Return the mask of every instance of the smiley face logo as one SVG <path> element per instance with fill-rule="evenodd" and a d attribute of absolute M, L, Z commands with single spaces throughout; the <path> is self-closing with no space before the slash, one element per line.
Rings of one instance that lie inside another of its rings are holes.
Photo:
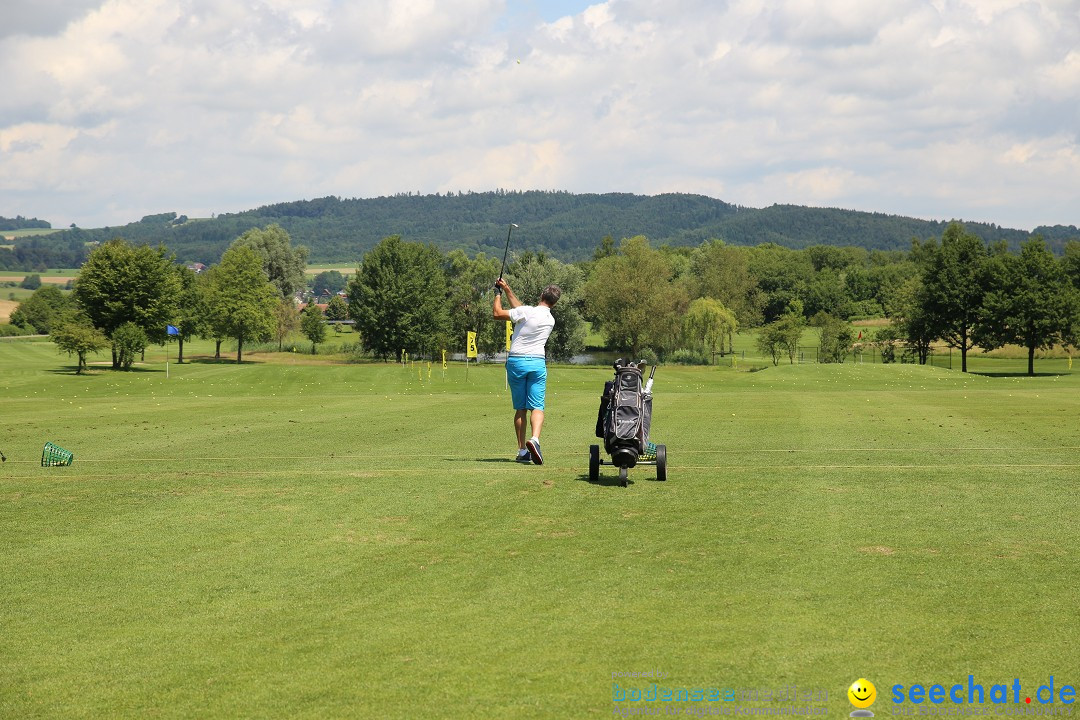
<path fill-rule="evenodd" d="M 876 689 L 874 685 L 864 678 L 860 678 L 851 684 L 848 690 L 848 697 L 850 701 L 856 708 L 865 709 L 871 706 L 876 701 Z"/>

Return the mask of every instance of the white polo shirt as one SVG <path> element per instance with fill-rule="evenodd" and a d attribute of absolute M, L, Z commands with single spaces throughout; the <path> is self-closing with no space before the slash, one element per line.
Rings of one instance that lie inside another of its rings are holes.
<path fill-rule="evenodd" d="M 509 354 L 513 356 L 540 357 L 545 357 L 545 348 L 546 342 L 555 324 L 550 308 L 543 306 L 531 306 L 522 305 L 509 309 L 510 319 L 514 322 L 514 326 Z"/>

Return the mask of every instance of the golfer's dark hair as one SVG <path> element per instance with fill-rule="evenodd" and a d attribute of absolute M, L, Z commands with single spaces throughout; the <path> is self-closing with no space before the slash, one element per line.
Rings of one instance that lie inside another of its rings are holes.
<path fill-rule="evenodd" d="M 561 289 L 556 285 L 549 285 L 541 292 L 541 300 L 549 306 L 553 306 L 557 303 L 561 296 Z"/>

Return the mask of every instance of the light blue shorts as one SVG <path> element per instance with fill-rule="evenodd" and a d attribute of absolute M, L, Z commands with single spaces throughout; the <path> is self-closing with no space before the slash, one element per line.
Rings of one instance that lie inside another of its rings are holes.
<path fill-rule="evenodd" d="M 515 410 L 543 410 L 545 406 L 545 398 L 547 374 L 547 369 L 545 359 L 540 357 L 510 356 L 507 361 L 506 366 L 507 377 Z"/>

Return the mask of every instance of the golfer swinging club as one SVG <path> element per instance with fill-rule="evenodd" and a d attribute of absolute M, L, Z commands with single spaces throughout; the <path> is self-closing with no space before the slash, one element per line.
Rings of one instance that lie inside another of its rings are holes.
<path fill-rule="evenodd" d="M 547 376 L 545 357 L 546 342 L 555 324 L 551 309 L 561 297 L 561 289 L 554 284 L 543 289 L 538 306 L 526 306 L 521 303 L 504 279 L 500 278 L 496 284 L 498 291 L 494 297 L 493 317 L 497 320 L 512 320 L 514 327 L 506 368 L 507 376 L 515 412 L 514 424 L 518 443 L 517 462 L 541 465 L 543 461 L 539 439 L 544 419 L 545 395 Z M 527 419 L 531 410 L 531 437 L 526 441 Z M 510 308 L 505 310 L 502 306 L 502 291 L 506 292 Z"/>

